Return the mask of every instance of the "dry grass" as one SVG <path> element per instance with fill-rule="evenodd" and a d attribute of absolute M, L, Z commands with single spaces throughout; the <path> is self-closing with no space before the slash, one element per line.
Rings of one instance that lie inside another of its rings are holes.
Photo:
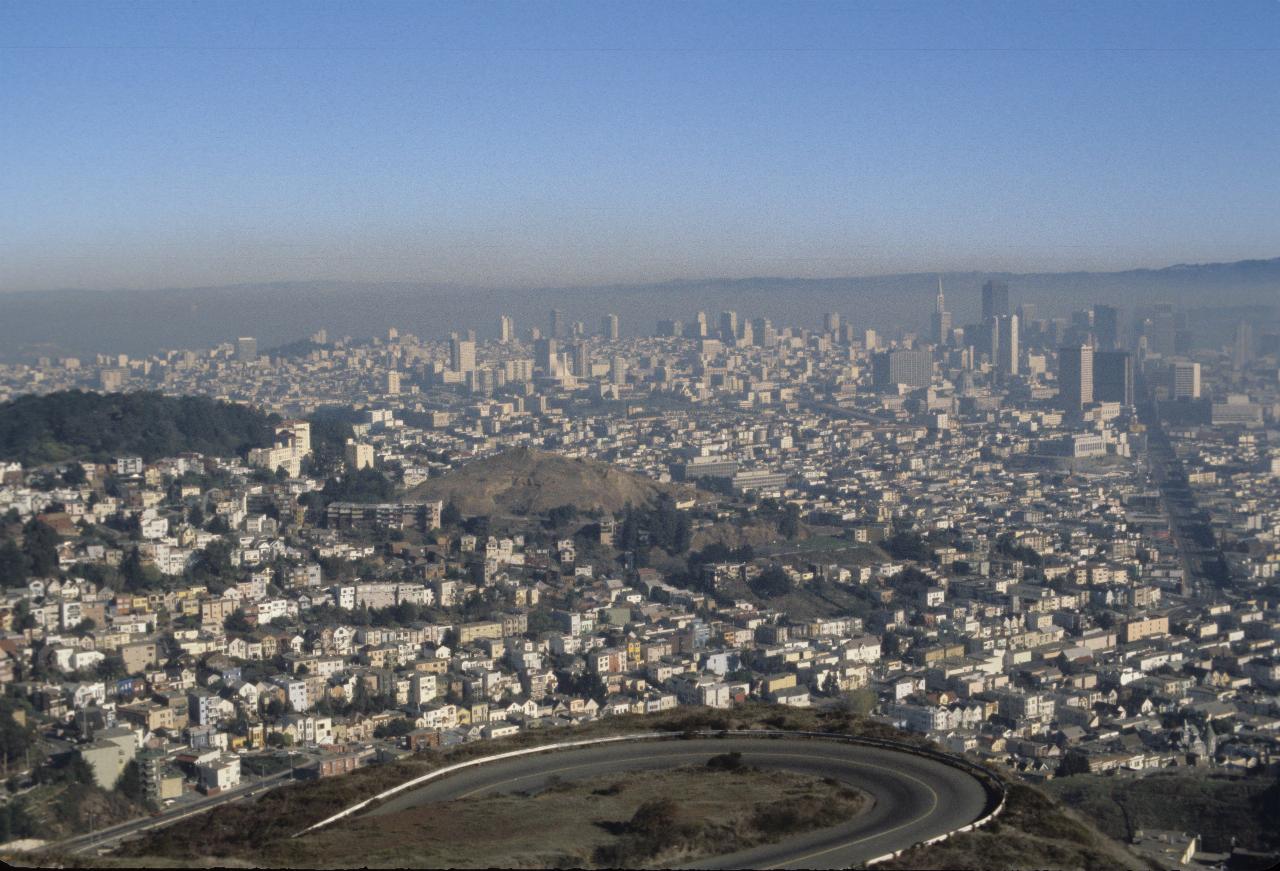
<path fill-rule="evenodd" d="M 258 850 L 244 843 L 245 853 L 226 856 L 225 865 L 247 861 L 266 867 L 480 868 L 489 866 L 527 868 L 662 865 L 750 846 L 837 822 L 855 814 L 864 806 L 861 795 L 835 782 L 785 773 L 694 766 L 667 771 L 643 772 L 553 785 L 538 792 L 485 796 L 417 807 L 384 815 L 356 818 L 301 839 L 275 841 Z M 658 832 L 640 830 L 633 824 L 638 808 L 677 796 L 671 821 Z M 181 864 L 190 867 L 200 860 L 185 857 Z"/>

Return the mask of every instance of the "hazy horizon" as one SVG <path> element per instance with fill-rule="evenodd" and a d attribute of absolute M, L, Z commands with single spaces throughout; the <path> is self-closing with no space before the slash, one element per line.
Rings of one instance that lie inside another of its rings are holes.
<path fill-rule="evenodd" d="M 281 282 L 406 282 L 488 288 L 579 287 L 762 277 L 839 278 L 911 273 L 1104 271 L 1272 257 L 1280 223 L 1280 179 L 1271 165 L 1280 125 L 1275 82 L 1280 79 L 1280 6 L 1273 3 L 984 4 L 808 4 L 804 16 L 769 4 L 523 5 L 319 4 L 0 4 L 0 105 L 7 119 L 0 137 L 0 290 L 198 287 Z"/>

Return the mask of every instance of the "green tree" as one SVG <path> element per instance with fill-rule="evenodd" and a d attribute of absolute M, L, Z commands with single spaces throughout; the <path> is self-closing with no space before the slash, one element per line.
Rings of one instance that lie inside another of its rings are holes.
<path fill-rule="evenodd" d="M 37 834 L 37 826 L 27 810 L 25 798 L 0 805 L 0 842 L 5 842 L 31 836 Z"/>
<path fill-rule="evenodd" d="M 763 570 L 750 584 L 752 590 L 759 596 L 766 598 L 784 595 L 791 591 L 792 585 L 790 577 L 781 566 L 774 564 Z"/>
<path fill-rule="evenodd" d="M 1064 777 L 1079 774 L 1086 774 L 1090 771 L 1087 757 L 1082 753 L 1071 751 L 1062 757 L 1056 772 L 1057 776 Z"/>
<path fill-rule="evenodd" d="M 96 667 L 96 672 L 98 677 L 104 680 L 112 681 L 121 679 L 128 675 L 127 668 L 123 659 L 119 656 L 114 654 L 105 657 Z"/>
<path fill-rule="evenodd" d="M 392 738 L 401 737 L 413 731 L 415 727 L 415 723 L 407 718 L 399 718 L 380 725 L 375 728 L 374 736 L 377 738 Z"/>
<path fill-rule="evenodd" d="M 146 799 L 144 782 L 140 764 L 135 760 L 130 760 L 125 766 L 115 784 L 115 790 L 133 802 L 142 805 Z"/>
<path fill-rule="evenodd" d="M 800 530 L 800 513 L 799 506 L 789 502 L 785 507 L 782 514 L 778 522 L 778 529 L 779 533 L 789 540 L 796 538 Z"/>
<path fill-rule="evenodd" d="M 56 574 L 58 570 L 58 561 L 57 546 L 59 539 L 57 532 L 50 526 L 34 516 L 23 528 L 23 551 L 28 561 L 31 573 L 37 576 L 48 576 Z"/>
<path fill-rule="evenodd" d="M 34 746 L 35 738 L 33 729 L 28 725 L 21 725 L 13 714 L 20 707 L 19 703 L 10 699 L 0 699 L 0 756 L 9 764 L 22 760 L 30 748 Z"/>
<path fill-rule="evenodd" d="M 224 628 L 230 633 L 243 635 L 253 632 L 253 627 L 241 609 L 237 609 L 227 616 L 224 621 Z"/>
<path fill-rule="evenodd" d="M 27 559 L 21 550 L 13 540 L 5 539 L 0 545 L 0 586 L 9 587 L 18 587 L 25 586 L 29 578 L 29 569 Z"/>
<path fill-rule="evenodd" d="M 874 691 L 865 687 L 845 692 L 841 699 L 841 705 L 844 710 L 849 713 L 865 716 L 871 713 L 875 708 L 878 702 L 878 697 Z"/>
<path fill-rule="evenodd" d="M 121 563 L 120 572 L 122 579 L 127 589 L 135 591 L 145 589 L 148 585 L 148 577 L 143 565 L 139 549 L 135 546 L 130 549 Z"/>
<path fill-rule="evenodd" d="M 448 528 L 455 528 L 461 524 L 463 520 L 462 514 L 454 502 L 451 501 L 444 506 L 441 515 L 441 522 L 443 527 Z"/>

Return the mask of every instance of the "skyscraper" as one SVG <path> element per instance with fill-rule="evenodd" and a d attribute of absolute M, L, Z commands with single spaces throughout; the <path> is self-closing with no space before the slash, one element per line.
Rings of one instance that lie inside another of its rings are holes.
<path fill-rule="evenodd" d="M 720 339 L 727 344 L 731 344 L 736 341 L 738 334 L 738 320 L 737 313 L 732 311 L 725 311 L 720 314 Z"/>
<path fill-rule="evenodd" d="M 1144 332 L 1148 338 L 1148 349 L 1150 353 L 1157 354 L 1163 357 L 1173 356 L 1176 352 L 1177 324 L 1175 314 L 1171 306 L 1161 305 L 1151 316 L 1144 326 Z"/>
<path fill-rule="evenodd" d="M 824 315 L 823 322 L 823 328 L 825 333 L 832 334 L 839 332 L 841 321 L 841 315 L 836 312 L 829 312 Z"/>
<path fill-rule="evenodd" d="M 535 368 L 547 375 L 553 375 L 558 374 L 557 358 L 558 354 L 557 340 L 550 337 L 539 338 L 535 343 L 535 358 L 534 362 Z"/>
<path fill-rule="evenodd" d="M 1059 394 L 1061 407 L 1069 411 L 1077 411 L 1094 401 L 1093 362 L 1094 353 L 1092 347 L 1086 345 L 1061 348 L 1059 352 Z"/>
<path fill-rule="evenodd" d="M 554 309 L 550 312 L 549 319 L 549 336 L 554 339 L 563 337 L 565 330 L 565 326 L 564 313 L 558 309 Z"/>
<path fill-rule="evenodd" d="M 504 344 L 512 341 L 515 336 L 515 327 L 513 318 L 503 314 L 500 318 L 499 329 L 499 340 Z"/>
<path fill-rule="evenodd" d="M 1019 372 L 1019 323 L 1017 315 L 1005 315 L 997 317 L 995 326 L 996 336 L 996 366 L 998 374 L 1003 377 L 1016 376 Z"/>
<path fill-rule="evenodd" d="M 1242 321 L 1237 324 L 1233 344 L 1233 366 L 1237 369 L 1243 369 L 1252 361 L 1254 353 L 1253 346 L 1253 332 L 1252 325 L 1246 321 Z"/>
<path fill-rule="evenodd" d="M 952 315 L 946 309 L 941 277 L 939 277 L 935 308 L 931 321 L 931 339 L 935 345 L 944 345 L 949 343 L 952 326 Z"/>
<path fill-rule="evenodd" d="M 601 326 L 601 334 L 606 340 L 613 341 L 617 341 L 619 337 L 619 318 L 617 314 L 610 313 L 605 315 L 602 319 Z"/>
<path fill-rule="evenodd" d="M 1008 283 L 1000 281 L 988 280 L 982 288 L 982 321 L 987 323 L 991 318 L 1010 314 L 1009 292 Z"/>
<path fill-rule="evenodd" d="M 1201 395 L 1201 372 L 1199 363 L 1186 361 L 1174 361 L 1169 369 L 1169 392 L 1172 399 L 1199 399 Z"/>
<path fill-rule="evenodd" d="M 590 369 L 591 367 L 587 344 L 584 342 L 579 342 L 574 345 L 572 350 L 573 374 L 578 377 L 583 378 L 589 377 L 591 373 Z"/>
<path fill-rule="evenodd" d="M 455 334 L 451 339 L 450 346 L 450 367 L 455 372 L 465 373 L 475 370 L 475 342 L 463 339 Z"/>
<path fill-rule="evenodd" d="M 236 359 L 242 362 L 253 362 L 257 360 L 258 354 L 257 340 L 253 337 L 239 337 L 236 343 Z"/>
<path fill-rule="evenodd" d="M 1105 351 L 1099 350 L 1094 353 L 1093 362 L 1094 400 L 1101 402 L 1118 402 L 1129 407 L 1135 404 L 1133 357 L 1128 352 L 1111 350 Z"/>
<path fill-rule="evenodd" d="M 931 352 L 926 350 L 895 350 L 876 353 L 873 358 L 872 366 L 873 383 L 877 390 L 886 391 L 896 390 L 900 384 L 913 389 L 927 388 L 931 384 L 933 360 Z"/>
<path fill-rule="evenodd" d="M 1119 347 L 1119 309 L 1113 306 L 1099 304 L 1093 307 L 1093 330 L 1096 341 L 1096 348 L 1100 351 L 1111 351 Z"/>

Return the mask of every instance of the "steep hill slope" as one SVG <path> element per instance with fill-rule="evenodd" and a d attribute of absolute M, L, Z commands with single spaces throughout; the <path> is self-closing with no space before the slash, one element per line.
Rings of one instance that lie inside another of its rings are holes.
<path fill-rule="evenodd" d="M 409 498 L 453 502 L 464 515 L 520 515 L 541 513 L 562 505 L 571 505 L 583 512 L 596 511 L 621 512 L 628 503 L 638 506 L 655 504 L 662 496 L 693 491 L 657 482 L 599 461 L 570 458 L 526 448 L 515 448 L 494 456 L 473 461 L 441 478 L 428 480 L 409 491 Z"/>

